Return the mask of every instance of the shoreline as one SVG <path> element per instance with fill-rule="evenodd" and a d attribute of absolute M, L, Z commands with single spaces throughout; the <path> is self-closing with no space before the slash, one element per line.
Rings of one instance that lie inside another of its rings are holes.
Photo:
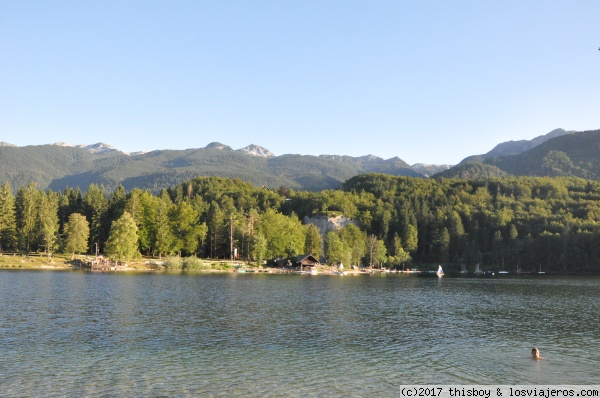
<path fill-rule="evenodd" d="M 163 273 L 167 274 L 178 273 L 203 274 L 246 274 L 311 275 L 310 271 L 301 273 L 293 270 L 283 270 L 275 268 L 247 269 L 241 272 L 236 269 L 207 269 L 195 270 L 158 268 L 137 264 L 134 266 L 115 266 L 110 268 L 98 269 L 89 268 L 91 267 L 56 263 L 58 264 L 0 264 L 0 271 L 7 270 L 24 271 L 28 270 L 37 271 L 81 271 L 99 273 L 114 273 L 127 272 L 150 273 Z M 320 270 L 311 276 L 318 276 L 322 275 L 331 276 L 383 275 L 392 274 L 417 277 L 420 278 L 430 278 L 437 277 L 434 272 L 428 271 L 395 271 L 386 272 L 385 270 L 375 269 L 373 270 L 348 270 L 341 272 L 336 272 L 332 270 Z M 485 275 L 446 273 L 445 277 L 455 278 L 496 279 L 500 279 L 520 277 L 533 277 L 537 278 L 552 277 L 575 277 L 600 276 L 598 273 L 547 273 L 539 275 L 535 273 L 513 273 L 502 275 Z"/>
<path fill-rule="evenodd" d="M 233 264 L 225 260 L 200 259 L 202 266 L 195 269 L 187 269 L 183 267 L 168 268 L 169 259 L 153 259 L 147 258 L 142 261 L 133 261 L 120 264 L 108 264 L 105 268 L 95 269 L 90 266 L 89 259 L 83 258 L 77 258 L 73 259 L 59 255 L 49 258 L 42 254 L 22 256 L 17 254 L 11 255 L 0 255 L 0 270 L 27 270 L 70 271 L 109 272 L 141 272 L 170 273 L 177 272 L 200 273 L 237 273 L 260 274 L 299 274 L 298 270 L 269 267 L 258 267 L 238 262 Z M 434 272 L 426 269 L 418 270 L 413 269 L 407 270 L 365 269 L 340 269 L 326 265 L 317 268 L 317 275 L 330 275 L 334 276 L 351 275 L 397 274 L 425 277 L 437 276 Z M 490 273 L 483 275 L 478 275 L 473 273 L 463 274 L 455 272 L 446 272 L 444 276 L 455 277 L 480 278 L 535 277 L 554 276 L 596 276 L 600 274 L 595 272 L 547 272 L 540 274 L 536 272 L 518 273 L 514 272 L 504 273 Z M 305 271 L 301 274 L 311 274 Z M 426 268 L 431 268 L 427 264 Z"/>

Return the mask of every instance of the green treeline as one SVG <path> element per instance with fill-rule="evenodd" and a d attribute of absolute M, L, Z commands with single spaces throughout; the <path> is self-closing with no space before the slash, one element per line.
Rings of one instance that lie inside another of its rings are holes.
<path fill-rule="evenodd" d="M 164 190 L 158 195 L 137 189 L 127 192 L 120 186 L 110 193 L 94 183 L 84 192 L 70 187 L 63 192 L 41 191 L 32 183 L 13 192 L 7 182 L 0 187 L 0 250 L 27 252 L 103 253 L 115 259 L 130 259 L 145 255 L 159 257 L 169 255 L 226 258 L 236 255 L 238 259 L 256 263 L 277 258 L 291 259 L 306 252 L 325 259 L 332 264 L 410 267 L 441 263 L 448 269 L 473 268 L 479 263 L 482 269 L 536 271 L 541 266 L 545 271 L 572 272 L 600 271 L 600 182 L 568 177 L 508 177 L 466 181 L 454 179 L 426 179 L 367 173 L 348 180 L 340 189 L 317 192 L 295 191 L 282 187 L 277 191 L 254 186 L 241 180 L 216 177 L 200 177 Z M 301 220 L 324 216 L 344 216 L 353 222 L 323 235 L 317 227 Z"/>

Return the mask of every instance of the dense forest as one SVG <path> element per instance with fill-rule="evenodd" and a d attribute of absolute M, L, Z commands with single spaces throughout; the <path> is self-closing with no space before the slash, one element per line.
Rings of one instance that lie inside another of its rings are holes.
<path fill-rule="evenodd" d="M 63 192 L 42 191 L 33 183 L 13 191 L 7 182 L 0 187 L 0 251 L 25 252 L 103 253 L 116 260 L 133 259 L 141 255 L 159 257 L 167 255 L 194 256 L 205 258 L 236 258 L 254 263 L 281 258 L 292 259 L 301 254 L 311 253 L 330 264 L 363 265 L 394 267 L 427 267 L 440 263 L 450 270 L 472 269 L 479 263 L 482 269 L 536 271 L 541 267 L 548 272 L 600 272 L 600 182 L 571 177 L 506 177 L 475 180 L 411 178 L 377 174 L 365 174 L 350 179 L 339 189 L 316 192 L 296 191 L 282 187 L 277 190 L 254 186 L 241 180 L 217 177 L 199 177 L 154 194 L 147 190 L 134 189 L 128 192 L 120 186 L 108 193 L 103 186 L 92 184 L 84 191 L 67 187 Z M 304 220 L 326 217 L 342 216 L 353 221 L 338 229 L 325 232 Z"/>

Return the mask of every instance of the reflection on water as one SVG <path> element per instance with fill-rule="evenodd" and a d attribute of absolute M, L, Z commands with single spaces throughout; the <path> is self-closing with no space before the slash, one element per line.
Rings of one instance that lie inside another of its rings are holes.
<path fill-rule="evenodd" d="M 597 382 L 600 363 L 600 278 L 507 278 L 485 279 L 419 278 L 401 275 L 359 276 L 244 275 L 236 274 L 106 274 L 71 272 L 0 271 L 0 390 L 3 396 L 396 396 L 401 384 L 591 384 Z M 529 359 L 530 348 L 536 345 L 547 360 L 536 362 Z"/>

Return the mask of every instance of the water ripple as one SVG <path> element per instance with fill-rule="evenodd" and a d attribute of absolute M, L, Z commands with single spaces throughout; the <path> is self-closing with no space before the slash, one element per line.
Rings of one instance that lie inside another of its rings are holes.
<path fill-rule="evenodd" d="M 2 271 L 0 277 L 0 371 L 0 390 L 5 397 L 50 396 L 136 397 L 251 396 L 261 397 L 396 396 L 401 384 L 447 383 L 451 384 L 534 383 L 590 384 L 596 380 L 600 360 L 599 279 L 558 278 L 532 279 L 426 279 L 389 275 L 385 277 L 302 277 L 290 275 L 97 274 L 62 272 Z M 532 362 L 528 354 L 533 345 L 539 346 L 548 361 Z"/>

